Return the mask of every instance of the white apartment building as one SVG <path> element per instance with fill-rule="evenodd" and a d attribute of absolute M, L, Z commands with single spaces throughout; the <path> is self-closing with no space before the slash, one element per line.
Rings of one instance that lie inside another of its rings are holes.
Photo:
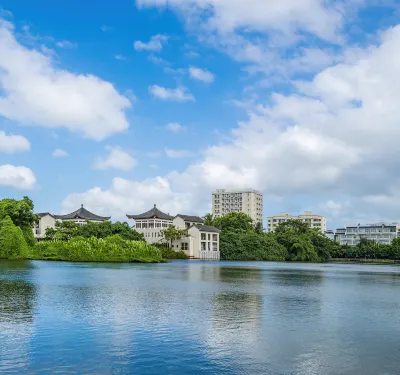
<path fill-rule="evenodd" d="M 373 241 L 379 244 L 390 244 L 400 233 L 400 223 L 388 223 L 380 222 L 382 223 L 369 224 L 365 225 L 349 226 L 343 228 L 337 229 L 335 236 L 335 240 L 341 245 L 345 245 L 354 246 L 360 243 L 360 241 L 362 238 Z"/>
<path fill-rule="evenodd" d="M 134 229 L 138 232 L 144 234 L 146 241 L 150 244 L 161 243 L 165 243 L 163 236 L 161 231 L 169 227 L 174 226 L 178 229 L 188 229 L 188 236 L 173 242 L 173 249 L 177 251 L 181 250 L 185 252 L 190 259 L 215 260 L 220 260 L 219 241 L 219 236 L 220 230 L 214 227 L 204 225 L 204 220 L 197 216 L 183 215 L 179 214 L 173 217 L 161 211 L 155 205 L 152 209 L 144 213 L 137 215 L 127 215 L 128 218 L 135 220 Z"/>
<path fill-rule="evenodd" d="M 267 231 L 269 232 L 274 231 L 279 224 L 285 222 L 289 220 L 298 220 L 308 224 L 312 228 L 316 228 L 320 230 L 324 233 L 327 231 L 327 225 L 326 218 L 323 216 L 315 214 L 310 211 L 305 211 L 304 215 L 293 216 L 288 213 L 280 213 L 279 215 L 275 215 L 267 218 Z"/>
<path fill-rule="evenodd" d="M 252 218 L 255 223 L 262 222 L 263 218 L 263 197 L 262 193 L 253 189 L 237 190 L 232 190 L 218 189 L 212 193 L 212 213 L 214 217 L 220 217 L 233 212 L 241 212 L 246 214 Z"/>

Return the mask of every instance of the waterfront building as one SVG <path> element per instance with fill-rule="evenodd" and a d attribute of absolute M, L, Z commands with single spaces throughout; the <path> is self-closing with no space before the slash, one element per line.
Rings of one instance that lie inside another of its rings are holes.
<path fill-rule="evenodd" d="M 331 240 L 334 241 L 335 239 L 335 232 L 331 230 L 328 230 L 324 232 L 325 236 Z"/>
<path fill-rule="evenodd" d="M 90 221 L 90 222 L 101 223 L 105 221 L 110 220 L 111 217 L 105 217 L 97 215 L 91 212 L 84 208 L 82 203 L 81 208 L 71 213 L 63 215 L 55 215 L 55 219 L 58 220 L 65 222 L 63 221 L 71 221 L 81 225 L 85 224 Z"/>
<path fill-rule="evenodd" d="M 335 236 L 335 240 L 341 245 L 355 246 L 360 243 L 361 239 L 365 239 L 373 241 L 379 244 L 390 244 L 400 233 L 400 223 L 390 223 L 380 222 L 382 223 L 369 224 L 365 225 L 349 226 L 342 228 L 336 230 Z"/>
<path fill-rule="evenodd" d="M 291 220 L 298 220 L 308 224 L 312 228 L 316 228 L 320 230 L 324 233 L 327 231 L 327 222 L 325 217 L 320 215 L 315 214 L 310 211 L 305 211 L 304 215 L 293 216 L 286 212 L 275 215 L 267 218 L 267 231 L 269 232 L 274 231 L 279 224 Z"/>
<path fill-rule="evenodd" d="M 142 233 L 149 244 L 162 243 L 169 246 L 164 239 L 161 231 L 169 227 L 174 226 L 178 229 L 186 229 L 189 235 L 173 242 L 172 246 L 174 250 L 178 251 L 183 250 L 191 259 L 220 260 L 219 241 L 219 229 L 211 226 L 204 225 L 204 221 L 201 217 L 188 215 L 177 214 L 175 217 L 161 211 L 155 206 L 151 209 L 144 213 L 136 215 L 127 215 L 128 219 L 132 219 L 136 222 L 133 227 L 137 232 Z"/>
<path fill-rule="evenodd" d="M 263 197 L 262 193 L 253 189 L 235 190 L 218 189 L 212 193 L 212 213 L 214 217 L 218 218 L 233 212 L 242 212 L 252 218 L 254 223 L 262 223 L 263 217 Z"/>
<path fill-rule="evenodd" d="M 56 220 L 55 216 L 47 212 L 45 213 L 39 213 L 35 215 L 37 215 L 39 219 L 37 223 L 35 225 L 33 229 L 33 233 L 35 238 L 38 239 L 43 239 L 45 236 L 47 227 L 48 228 L 55 228 Z"/>

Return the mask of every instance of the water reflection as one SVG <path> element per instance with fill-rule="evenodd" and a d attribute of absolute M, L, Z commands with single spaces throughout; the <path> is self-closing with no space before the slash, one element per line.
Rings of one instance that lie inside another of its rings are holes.
<path fill-rule="evenodd" d="M 46 374 L 50 373 L 75 374 L 224 374 L 350 374 L 360 375 L 395 374 L 400 366 L 400 352 L 397 344 L 400 331 L 400 302 L 398 295 L 400 280 L 394 270 L 384 273 L 382 269 L 336 266 L 263 263 L 179 262 L 156 265 L 98 265 L 34 262 L 23 265 L 0 263 L 0 374 Z"/>

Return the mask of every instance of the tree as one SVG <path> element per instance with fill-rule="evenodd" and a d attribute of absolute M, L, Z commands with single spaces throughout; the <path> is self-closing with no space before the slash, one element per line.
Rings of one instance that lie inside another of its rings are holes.
<path fill-rule="evenodd" d="M 24 196 L 22 200 L 17 200 L 8 198 L 6 199 L 0 200 L 0 220 L 4 219 L 8 216 L 16 226 L 20 227 L 23 231 L 29 229 L 32 233 L 32 229 L 38 220 L 38 216 L 33 213 L 34 205 L 31 199 L 25 196 Z"/>
<path fill-rule="evenodd" d="M 10 217 L 6 216 L 0 223 L 0 258 L 7 259 L 11 258 L 24 257 L 28 256 L 28 247 L 24 238 L 21 228 L 15 225 Z"/>
<path fill-rule="evenodd" d="M 250 232 L 254 231 L 253 220 L 247 215 L 243 213 L 238 213 L 230 213 L 222 217 L 214 219 L 214 225 L 222 231 L 233 231 L 246 232 Z"/>
<path fill-rule="evenodd" d="M 174 226 L 172 226 L 168 228 L 161 231 L 162 236 L 165 240 L 166 241 L 170 243 L 170 247 L 172 248 L 173 244 L 173 242 L 179 240 L 183 237 L 188 235 L 188 233 L 186 229 L 179 229 Z"/>
<path fill-rule="evenodd" d="M 260 234 L 264 233 L 264 230 L 262 222 L 257 222 L 254 229 L 256 230 L 254 231 L 258 234 Z"/>
<path fill-rule="evenodd" d="M 214 218 L 212 214 L 208 213 L 207 213 L 204 218 L 204 224 L 210 226 L 214 226 Z"/>

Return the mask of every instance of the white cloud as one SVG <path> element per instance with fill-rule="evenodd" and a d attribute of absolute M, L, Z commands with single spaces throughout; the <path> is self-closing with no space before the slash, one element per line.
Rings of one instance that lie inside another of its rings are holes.
<path fill-rule="evenodd" d="M 185 127 L 178 123 L 172 122 L 174 123 L 169 123 L 166 125 L 166 129 L 174 133 L 178 133 L 184 131 L 185 129 Z"/>
<path fill-rule="evenodd" d="M 57 46 L 61 48 L 75 48 L 77 47 L 77 43 L 71 42 L 67 40 L 62 40 L 64 41 L 60 41 L 56 43 Z"/>
<path fill-rule="evenodd" d="M 173 172 L 161 178 L 168 187 L 166 195 L 154 195 L 154 203 L 168 205 L 169 200 L 185 203 L 185 212 L 204 213 L 209 209 L 210 193 L 214 188 L 245 188 L 250 186 L 261 190 L 267 195 L 281 196 L 283 202 L 293 196 L 300 196 L 315 203 L 306 204 L 326 211 L 330 217 L 348 221 L 355 217 L 363 221 L 376 216 L 398 219 L 399 195 L 400 188 L 398 146 L 400 135 L 400 25 L 383 33 L 379 42 L 375 45 L 361 49 L 345 51 L 338 64 L 320 71 L 311 81 L 298 83 L 296 92 L 284 95 L 274 94 L 263 104 L 259 103 L 249 110 L 249 118 L 231 131 L 229 139 L 203 150 L 201 160 L 188 166 L 183 172 Z M 149 194 L 135 195 L 137 201 L 150 204 Z M 146 180 L 146 182 L 128 182 L 139 186 L 159 183 Z M 111 187 L 112 195 L 116 200 L 120 193 Z M 113 200 L 108 200 L 109 207 L 113 207 Z M 171 156 L 177 150 L 169 150 Z"/>
<path fill-rule="evenodd" d="M 115 28 L 109 25 L 102 25 L 100 28 L 104 33 L 113 31 L 114 29 Z"/>
<path fill-rule="evenodd" d="M 0 85 L 2 89 L 0 96 L 0 115 L 12 120 L 28 125 L 36 125 L 51 128 L 61 127 L 80 133 L 89 138 L 96 140 L 101 140 L 113 134 L 125 131 L 129 125 L 124 112 L 132 105 L 127 98 L 119 94 L 112 84 L 92 75 L 78 75 L 59 68 L 50 57 L 36 50 L 26 48 L 16 40 L 11 23 L 2 22 L 0 26 Z"/>
<path fill-rule="evenodd" d="M 7 135 L 4 131 L 0 131 L 0 152 L 4 152 L 7 153 L 12 154 L 20 152 L 29 151 L 30 149 L 30 143 L 25 137 L 18 135 Z"/>
<path fill-rule="evenodd" d="M 168 42 L 168 36 L 159 34 L 155 35 L 155 36 L 151 37 L 150 41 L 146 43 L 141 41 L 135 41 L 134 44 L 134 49 L 138 51 L 145 51 L 160 52 L 165 44 Z"/>
<path fill-rule="evenodd" d="M 151 164 L 148 166 L 152 169 L 158 169 L 158 165 L 156 164 Z"/>
<path fill-rule="evenodd" d="M 21 166 L 15 166 L 9 164 L 5 165 L 0 165 L 0 186 L 6 186 L 24 190 L 32 189 L 36 183 L 36 178 L 33 172 L 29 168 Z"/>
<path fill-rule="evenodd" d="M 126 60 L 126 57 L 124 55 L 118 54 L 113 57 L 117 60 Z"/>
<path fill-rule="evenodd" d="M 63 212 L 70 212 L 82 203 L 89 209 L 101 215 L 111 215 L 113 220 L 127 220 L 126 214 L 136 214 L 144 212 L 150 209 L 155 204 L 163 211 L 168 213 L 175 214 L 181 212 L 186 212 L 187 208 L 190 204 L 188 198 L 183 194 L 176 195 L 171 190 L 170 182 L 164 178 L 158 177 L 153 179 L 148 179 L 140 182 L 117 178 L 113 179 L 111 187 L 107 190 L 96 187 L 84 193 L 79 193 L 71 194 L 64 199 L 62 203 L 62 208 Z"/>
<path fill-rule="evenodd" d="M 172 158 L 182 158 L 189 157 L 193 156 L 193 153 L 187 150 L 177 150 L 166 148 L 164 150 L 167 157 Z"/>
<path fill-rule="evenodd" d="M 119 147 L 115 147 L 107 146 L 106 149 L 108 153 L 107 157 L 102 157 L 97 159 L 94 164 L 94 168 L 102 170 L 112 168 L 121 170 L 126 171 L 133 169 L 137 165 L 137 161 L 128 153 Z"/>
<path fill-rule="evenodd" d="M 191 78 L 194 79 L 199 80 L 206 83 L 211 83 L 214 81 L 215 77 L 212 73 L 206 70 L 201 69 L 193 66 L 192 65 L 189 69 L 189 73 Z"/>
<path fill-rule="evenodd" d="M 195 101 L 194 96 L 184 87 L 178 87 L 175 89 L 170 89 L 156 85 L 154 85 L 149 87 L 149 92 L 155 97 L 162 100 L 176 101 L 180 102 L 189 101 Z"/>
<path fill-rule="evenodd" d="M 298 30 L 313 34 L 327 40 L 336 40 L 337 30 L 343 25 L 343 16 L 340 8 L 337 4 L 320 0 L 249 0 L 245 1 L 239 0 L 136 0 L 138 7 L 169 7 L 184 13 L 189 22 L 193 24 L 193 19 L 202 22 L 206 21 L 206 26 L 216 29 L 223 33 L 243 29 L 265 32 L 271 30 L 286 34 Z M 347 3 L 355 3 L 355 1 L 347 1 Z M 339 4 L 344 6 L 344 1 Z"/>
<path fill-rule="evenodd" d="M 68 153 L 65 151 L 61 149 L 55 149 L 52 154 L 53 157 L 64 157 L 68 156 Z"/>

